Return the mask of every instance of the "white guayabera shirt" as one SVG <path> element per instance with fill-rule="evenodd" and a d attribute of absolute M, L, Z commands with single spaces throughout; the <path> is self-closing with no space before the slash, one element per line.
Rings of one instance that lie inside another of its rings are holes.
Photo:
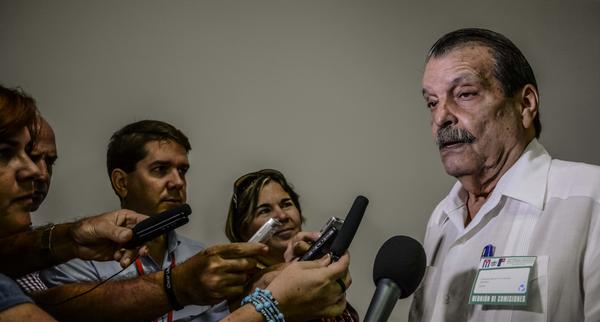
<path fill-rule="evenodd" d="M 438 205 L 431 216 L 426 230 L 425 247 L 428 259 L 426 274 L 419 288 L 415 293 L 410 315 L 412 321 L 600 321 L 600 167 L 587 164 L 553 160 L 543 146 L 533 139 L 520 158 L 502 177 L 489 198 L 468 226 L 464 227 L 466 193 L 458 181 L 450 192 Z M 489 244 L 495 245 L 495 256 L 537 256 L 536 262 L 529 279 L 529 297 L 527 306 L 502 306 L 475 304 L 468 304 L 471 288 L 475 279 L 483 248 Z"/>

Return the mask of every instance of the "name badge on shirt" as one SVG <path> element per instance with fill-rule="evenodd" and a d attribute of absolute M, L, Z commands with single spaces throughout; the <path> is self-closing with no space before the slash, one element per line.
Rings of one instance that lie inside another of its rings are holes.
<path fill-rule="evenodd" d="M 528 296 L 528 283 L 531 272 L 536 260 L 536 256 L 510 256 L 508 257 L 485 257 L 481 259 L 476 278 L 469 297 L 469 304 L 508 305 L 526 305 Z"/>

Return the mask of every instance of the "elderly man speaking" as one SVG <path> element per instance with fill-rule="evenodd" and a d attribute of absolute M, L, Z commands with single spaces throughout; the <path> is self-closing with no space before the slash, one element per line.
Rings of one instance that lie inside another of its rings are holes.
<path fill-rule="evenodd" d="M 445 35 L 435 43 L 428 54 L 422 83 L 424 99 L 431 116 L 431 128 L 446 172 L 459 180 L 435 209 L 427 226 L 425 244 L 428 260 L 426 275 L 415 295 L 410 316 L 411 321 L 600 321 L 600 167 L 552 159 L 537 139 L 540 134 L 538 87 L 531 67 L 517 47 L 503 35 L 484 29 L 461 29 Z"/>

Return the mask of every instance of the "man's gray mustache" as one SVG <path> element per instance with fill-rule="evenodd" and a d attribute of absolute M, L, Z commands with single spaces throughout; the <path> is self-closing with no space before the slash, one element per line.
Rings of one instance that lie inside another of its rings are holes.
<path fill-rule="evenodd" d="M 452 127 L 444 127 L 439 130 L 436 137 L 435 142 L 439 149 L 448 143 L 471 143 L 475 140 L 475 136 L 468 131 L 460 128 Z"/>

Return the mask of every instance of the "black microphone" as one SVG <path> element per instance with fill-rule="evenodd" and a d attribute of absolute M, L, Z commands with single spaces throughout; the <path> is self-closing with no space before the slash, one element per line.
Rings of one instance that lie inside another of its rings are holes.
<path fill-rule="evenodd" d="M 423 248 L 419 242 L 407 236 L 394 236 L 389 239 L 381 246 L 375 259 L 373 271 L 373 278 L 377 287 L 365 317 L 364 322 L 376 322 L 387 321 L 398 299 L 410 296 L 416 289 L 420 283 L 425 271 L 426 263 L 426 255 Z"/>
<path fill-rule="evenodd" d="M 150 240 L 154 239 L 162 234 L 169 232 L 189 222 L 188 216 L 192 213 L 191 207 L 187 204 L 183 204 L 183 205 L 164 211 L 159 214 L 154 215 L 140 222 L 132 229 L 133 233 L 133 238 L 124 246 L 127 248 L 131 248 L 139 246 Z"/>
<path fill-rule="evenodd" d="M 345 252 L 347 250 L 355 235 L 359 226 L 369 201 L 366 197 L 360 195 L 356 197 L 350 210 L 344 221 L 339 233 L 334 240 L 331 246 L 330 252 L 332 256 L 332 261 L 337 261 Z"/>

